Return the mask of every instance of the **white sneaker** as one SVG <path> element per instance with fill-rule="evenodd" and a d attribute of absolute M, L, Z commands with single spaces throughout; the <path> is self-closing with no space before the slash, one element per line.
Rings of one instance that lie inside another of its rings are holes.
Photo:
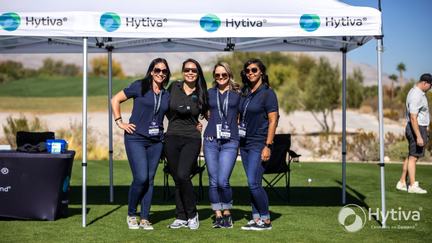
<path fill-rule="evenodd" d="M 396 185 L 396 189 L 402 191 L 407 191 L 407 187 L 406 183 L 402 183 L 401 181 L 398 181 Z"/>
<path fill-rule="evenodd" d="M 425 190 L 418 186 L 420 185 L 419 184 L 417 180 L 412 187 L 411 184 L 408 188 L 408 193 L 426 194 L 428 192 Z"/>
<path fill-rule="evenodd" d="M 190 228 L 188 229 L 195 230 L 199 228 L 199 222 L 198 213 L 196 213 L 196 216 L 194 218 L 190 219 L 188 219 L 187 226 Z"/>
<path fill-rule="evenodd" d="M 179 219 L 175 219 L 174 222 L 169 225 L 168 224 L 168 228 L 174 229 L 178 229 L 184 227 L 188 227 L 188 221 Z"/>
<path fill-rule="evenodd" d="M 138 221 L 136 216 L 127 216 L 127 220 L 128 228 L 131 229 L 139 229 Z"/>
<path fill-rule="evenodd" d="M 139 226 L 141 228 L 145 230 L 152 230 L 154 229 L 152 225 L 149 221 L 145 219 L 141 219 Z"/>

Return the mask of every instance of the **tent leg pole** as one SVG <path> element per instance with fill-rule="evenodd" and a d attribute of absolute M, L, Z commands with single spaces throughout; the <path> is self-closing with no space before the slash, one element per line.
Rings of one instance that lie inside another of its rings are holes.
<path fill-rule="evenodd" d="M 342 52 L 342 205 L 346 205 L 346 51 L 345 48 Z"/>
<path fill-rule="evenodd" d="M 383 114 L 383 99 L 382 76 L 382 60 L 381 58 L 383 50 L 383 41 L 381 36 L 377 40 L 377 53 L 378 85 L 378 94 L 379 100 L 378 98 L 379 121 L 379 134 L 380 156 L 380 169 L 381 191 L 381 211 L 382 215 L 386 215 L 385 192 L 385 174 L 384 166 L 385 168 L 384 157 L 384 137 Z M 383 219 L 382 224 L 382 228 L 386 228 L 386 218 L 382 217 Z"/>
<path fill-rule="evenodd" d="M 87 70 L 88 57 L 87 42 L 87 37 L 84 37 L 83 40 L 83 93 L 82 116 L 82 227 L 86 227 L 86 203 L 87 198 L 86 187 L 87 151 Z"/>
<path fill-rule="evenodd" d="M 109 190 L 110 194 L 109 195 L 109 199 L 110 203 L 114 203 L 114 198 L 113 177 L 113 139 L 112 118 L 112 109 L 111 105 L 112 91 L 112 49 L 108 49 L 108 118 L 109 140 Z"/>

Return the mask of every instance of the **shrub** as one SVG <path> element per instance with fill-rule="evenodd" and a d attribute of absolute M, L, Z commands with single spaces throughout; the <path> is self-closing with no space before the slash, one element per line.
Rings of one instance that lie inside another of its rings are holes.
<path fill-rule="evenodd" d="M 108 61 L 106 57 L 96 57 L 91 60 L 92 74 L 96 76 L 103 77 L 107 77 L 108 75 Z M 113 59 L 112 62 L 112 76 L 120 79 L 124 79 L 125 75 L 121 66 L 121 64 Z"/>
<path fill-rule="evenodd" d="M 43 60 L 43 66 L 37 71 L 41 74 L 55 75 L 70 76 L 76 76 L 80 75 L 81 71 L 80 67 L 79 67 L 74 64 L 66 64 L 62 61 L 56 61 L 50 58 L 47 58 Z"/>
<path fill-rule="evenodd" d="M 66 140 L 68 143 L 68 149 L 76 151 L 75 158 L 78 159 L 82 159 L 82 127 L 81 123 L 74 122 L 69 124 L 69 128 L 64 128 L 56 131 L 56 137 Z M 97 140 L 94 135 L 91 127 L 87 127 L 87 159 L 92 160 L 108 160 L 108 149 L 102 148 L 97 142 Z"/>
<path fill-rule="evenodd" d="M 8 116 L 6 120 L 6 125 L 3 125 L 3 130 L 5 135 L 6 141 L 10 144 L 12 148 L 16 148 L 16 133 L 19 131 L 40 132 L 45 131 L 47 130 L 46 126 L 42 123 L 40 119 L 36 117 L 32 120 L 28 120 L 24 115 L 20 115 L 20 117 L 16 118 L 11 117 L 13 116 Z"/>

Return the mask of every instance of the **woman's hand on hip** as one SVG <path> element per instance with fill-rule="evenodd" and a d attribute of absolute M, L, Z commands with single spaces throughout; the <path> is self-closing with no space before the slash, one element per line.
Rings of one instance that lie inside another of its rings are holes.
<path fill-rule="evenodd" d="M 118 127 L 124 130 L 128 133 L 131 134 L 135 131 L 136 127 L 135 125 L 131 123 L 126 123 L 120 122 L 116 125 L 118 125 Z"/>

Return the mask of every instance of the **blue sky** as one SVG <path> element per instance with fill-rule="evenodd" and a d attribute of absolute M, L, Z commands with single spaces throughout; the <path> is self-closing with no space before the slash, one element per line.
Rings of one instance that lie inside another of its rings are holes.
<path fill-rule="evenodd" d="M 432 0 L 381 0 L 383 17 L 384 44 L 383 63 L 383 71 L 388 74 L 398 74 L 396 67 L 398 63 L 403 62 L 406 66 L 407 70 L 404 75 L 405 78 L 409 78 L 418 79 L 421 74 L 427 72 L 432 73 L 432 27 L 430 23 L 432 22 Z M 371 40 L 364 46 L 348 53 L 348 58 L 355 61 L 369 64 L 375 66 L 377 62 L 376 51 L 376 40 Z M 352 5 L 373 7 L 378 9 L 378 0 L 340 0 L 343 2 Z"/>

